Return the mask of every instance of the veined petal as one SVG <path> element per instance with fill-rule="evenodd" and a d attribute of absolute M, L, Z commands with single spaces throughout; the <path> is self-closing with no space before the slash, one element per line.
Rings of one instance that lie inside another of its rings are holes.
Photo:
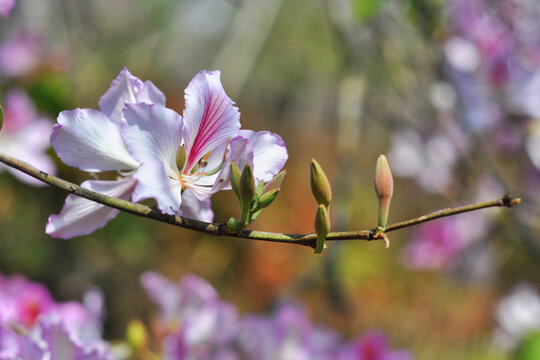
<path fill-rule="evenodd" d="M 213 222 L 214 214 L 211 208 L 211 203 L 209 199 L 201 201 L 195 196 L 191 190 L 187 189 L 182 193 L 181 215 L 188 218 L 195 219 L 202 221 L 209 222 Z"/>
<path fill-rule="evenodd" d="M 119 125 L 109 120 L 107 116 L 98 111 L 90 109 L 77 109 L 70 111 L 62 111 L 58 117 L 58 124 L 54 126 L 51 136 L 51 144 L 62 161 L 66 164 L 85 171 L 96 172 L 102 171 L 135 169 L 140 165 L 129 153 L 120 134 Z"/>
<path fill-rule="evenodd" d="M 237 136 L 230 141 L 226 159 L 220 172 L 212 188 L 212 194 L 220 190 L 226 189 L 230 189 L 230 165 L 233 160 L 242 172 L 247 163 L 254 167 L 254 155 L 252 145 L 249 140 L 241 136 Z"/>
<path fill-rule="evenodd" d="M 136 160 L 142 163 L 155 160 L 161 161 L 164 165 L 167 176 L 176 177 L 178 173 L 176 162 L 176 157 L 177 151 L 182 141 L 182 117 L 172 110 L 156 104 L 152 105 L 139 103 L 140 104 L 127 104 L 124 113 L 125 122 L 122 126 L 121 133 L 129 151 Z"/>
<path fill-rule="evenodd" d="M 88 234 L 102 227 L 119 213 L 119 210 L 97 203 L 75 195 L 69 195 L 60 214 L 50 216 L 46 226 L 46 233 L 53 237 L 66 239 L 74 237 Z M 116 181 L 86 181 L 81 184 L 82 187 L 113 197 L 128 200 L 132 194 L 136 181 L 130 178 Z"/>
<path fill-rule="evenodd" d="M 160 211 L 170 215 L 174 215 L 180 213 L 180 206 L 182 201 L 181 196 L 181 183 L 179 179 L 171 177 L 167 174 L 163 163 L 158 160 L 153 160 L 143 163 L 133 176 L 138 181 L 133 194 L 133 201 L 137 202 L 145 199 L 154 198 Z"/>
<path fill-rule="evenodd" d="M 236 136 L 240 126 L 238 109 L 233 106 L 234 102 L 227 96 L 221 84 L 219 71 L 200 71 L 191 81 L 185 91 L 184 129 L 183 131 L 187 158 L 186 169 L 190 170 L 202 156 L 212 150 L 228 138 Z"/>
<path fill-rule="evenodd" d="M 99 104 L 101 112 L 110 117 L 113 122 L 119 123 L 122 118 L 122 112 L 125 102 L 136 102 L 137 100 L 136 96 L 143 85 L 142 81 L 136 77 L 135 77 L 124 67 L 117 77 L 112 82 L 110 87 L 100 99 Z"/>
<path fill-rule="evenodd" d="M 240 130 L 239 135 L 249 140 L 253 148 L 253 168 L 254 176 L 257 180 L 267 182 L 271 180 L 283 167 L 288 158 L 288 155 L 285 143 L 279 135 L 267 131 L 255 132 L 248 130 Z"/>

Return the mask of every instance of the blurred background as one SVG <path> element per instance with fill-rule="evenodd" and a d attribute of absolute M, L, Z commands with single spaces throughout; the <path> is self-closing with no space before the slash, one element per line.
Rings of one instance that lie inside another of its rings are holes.
<path fill-rule="evenodd" d="M 143 271 L 156 269 L 174 280 L 193 272 L 217 287 L 222 299 L 237 305 L 241 312 L 266 313 L 288 299 L 303 303 L 315 323 L 330 326 L 351 337 L 373 327 L 384 331 L 396 347 L 410 349 L 417 359 L 507 359 L 532 330 L 540 328 L 540 246 L 538 234 L 540 223 L 540 5 L 536 0 L 180 0 L 86 0 L 20 0 L 0 25 L 0 101 L 7 116 L 15 116 L 21 101 L 32 116 L 54 120 L 61 110 L 98 107 L 98 100 L 124 65 L 141 80 L 151 80 L 167 96 L 167 106 L 182 113 L 184 88 L 200 69 L 220 69 L 226 92 L 240 108 L 242 128 L 272 131 L 282 136 L 289 150 L 288 173 L 277 200 L 250 227 L 254 229 L 294 233 L 312 232 L 316 206 L 309 188 L 309 160 L 316 157 L 328 174 L 335 193 L 332 208 L 333 231 L 374 228 L 377 220 L 377 201 L 372 184 L 376 155 L 387 153 L 396 180 L 390 222 L 396 222 L 449 206 L 497 198 L 508 192 L 525 200 L 518 208 L 475 212 L 391 233 L 392 247 L 387 250 L 382 242 L 332 242 L 323 256 L 315 256 L 310 248 L 206 236 L 123 213 L 94 234 L 70 240 L 53 239 L 43 233 L 48 216 L 61 210 L 66 194 L 52 187 L 32 187 L 5 171 L 0 174 L 0 272 L 21 273 L 48 286 L 58 300 L 79 299 L 91 284 L 104 290 L 108 314 L 104 329 L 106 339 L 123 338 L 127 321 L 137 317 L 147 321 L 154 311 L 138 280 Z M 221 192 L 213 197 L 215 219 L 222 222 L 239 212 L 233 192 Z M 86 173 L 66 166 L 48 149 L 59 176 L 77 184 L 89 178 Z M 5 128 L 0 148 L 10 141 Z"/>

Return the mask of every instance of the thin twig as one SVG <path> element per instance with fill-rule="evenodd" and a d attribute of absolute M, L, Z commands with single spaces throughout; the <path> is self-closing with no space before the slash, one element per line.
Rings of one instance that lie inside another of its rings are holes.
<path fill-rule="evenodd" d="M 157 209 L 108 196 L 79 186 L 75 184 L 43 172 L 27 163 L 0 152 L 0 162 L 23 172 L 43 182 L 66 191 L 70 193 L 125 212 L 181 227 L 216 236 L 227 236 L 247 239 L 304 245 L 314 248 L 317 240 L 316 234 L 290 234 L 269 232 L 245 229 L 234 233 L 223 223 L 210 223 L 182 217 L 163 214 Z M 506 195 L 500 199 L 458 207 L 445 209 L 388 226 L 385 232 L 389 232 L 428 221 L 444 217 L 491 207 L 511 207 L 520 203 L 521 199 Z M 375 228 L 370 230 L 338 232 L 332 232 L 328 234 L 327 241 L 350 240 L 379 240 L 373 236 L 377 233 Z"/>

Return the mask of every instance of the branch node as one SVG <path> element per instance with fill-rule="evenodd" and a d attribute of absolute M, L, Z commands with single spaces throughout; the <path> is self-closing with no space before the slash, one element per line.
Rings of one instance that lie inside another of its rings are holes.
<path fill-rule="evenodd" d="M 519 198 L 513 198 L 509 195 L 511 194 L 505 194 L 502 199 L 502 205 L 506 207 L 510 208 L 521 203 L 523 199 Z"/>

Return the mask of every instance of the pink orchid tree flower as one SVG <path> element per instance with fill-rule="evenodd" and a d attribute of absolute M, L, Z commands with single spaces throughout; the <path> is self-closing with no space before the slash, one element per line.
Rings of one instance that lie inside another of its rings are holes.
<path fill-rule="evenodd" d="M 9 77 L 14 77 L 23 76 L 35 70 L 42 61 L 44 56 L 44 45 L 43 40 L 40 35 L 29 31 L 20 31 L 9 38 L 0 45 L 0 73 Z"/>
<path fill-rule="evenodd" d="M 189 216 L 182 208 L 182 204 L 193 202 L 193 198 L 208 205 L 211 196 L 219 190 L 230 189 L 230 163 L 234 160 L 241 170 L 247 163 L 253 167 L 254 176 L 258 182 L 262 181 L 267 182 L 281 170 L 288 157 L 284 142 L 278 135 L 268 132 L 255 132 L 247 130 L 240 130 L 239 113 L 232 100 L 226 95 L 220 80 L 220 71 L 202 71 L 196 75 L 185 90 L 185 108 L 183 117 L 159 104 L 126 104 L 124 115 L 126 121 L 122 129 L 122 134 L 128 149 L 132 156 L 142 164 L 133 176 L 137 181 L 133 195 L 135 202 L 153 197 L 162 213 Z M 180 165 L 176 163 L 178 150 L 185 155 Z"/>
<path fill-rule="evenodd" d="M 124 68 L 99 101 L 100 110 L 86 109 L 77 109 L 60 113 L 51 135 L 51 143 L 57 154 L 64 163 L 88 172 L 97 173 L 108 171 L 117 171 L 120 175 L 117 180 L 91 180 L 83 182 L 81 186 L 107 195 L 126 200 L 130 199 L 137 181 L 130 175 L 141 165 L 128 152 L 120 133 L 120 128 L 123 120 L 122 111 L 125 103 L 134 102 L 165 105 L 165 95 L 150 81 L 143 82 Z M 60 214 L 50 216 L 46 226 L 46 233 L 52 236 L 65 239 L 88 234 L 102 227 L 119 213 L 120 211 L 73 195 L 69 195 Z"/>
<path fill-rule="evenodd" d="M 56 174 L 56 166 L 50 157 L 45 153 L 50 144 L 44 134 L 49 133 L 53 125 L 50 120 L 39 116 L 33 103 L 24 90 L 20 89 L 15 89 L 8 92 L 4 100 L 3 107 L 4 114 L 3 125 L 0 131 L 0 149 L 7 154 L 27 162 L 36 167 L 48 173 L 52 174 Z M 31 185 L 38 186 L 43 186 L 43 183 L 17 170 L 2 164 L 0 167 L 0 172 L 6 169 L 20 180 Z"/>
<path fill-rule="evenodd" d="M 7 19 L 15 6 L 15 0 L 0 0 L 0 15 L 5 18 Z"/>

